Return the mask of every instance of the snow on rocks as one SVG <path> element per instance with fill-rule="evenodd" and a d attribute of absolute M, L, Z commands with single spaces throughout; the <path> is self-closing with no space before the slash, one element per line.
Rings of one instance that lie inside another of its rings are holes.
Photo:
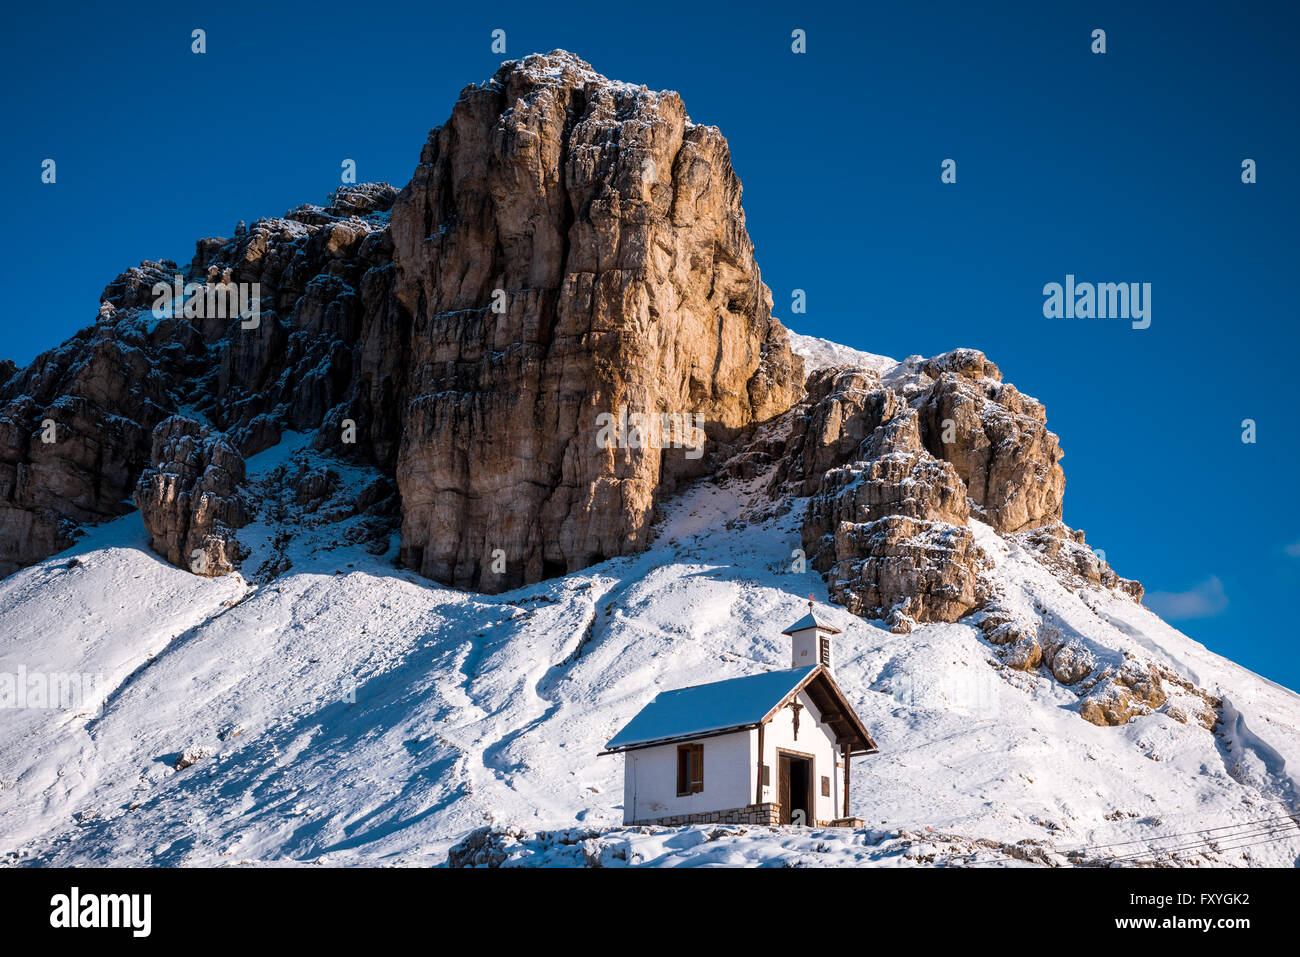
<path fill-rule="evenodd" d="M 895 359 L 850 348 L 828 340 L 788 331 L 791 349 L 805 360 L 805 373 L 810 374 L 817 370 L 838 368 L 865 369 L 873 371 L 879 376 L 883 376 L 900 364 Z"/>
<path fill-rule="evenodd" d="M 1034 840 L 1012 844 L 937 833 L 932 829 L 919 832 L 875 829 L 818 828 L 709 824 L 668 828 L 647 826 L 530 831 L 519 827 L 490 826 L 477 829 L 450 850 L 446 864 L 451 868 L 608 867 L 882 867 L 994 865 L 1064 867 L 1077 862 Z"/>
<path fill-rule="evenodd" d="M 203 745 L 193 744 L 186 747 L 177 759 L 174 765 L 175 770 L 180 771 L 193 765 L 204 759 L 212 756 L 213 750 Z"/>

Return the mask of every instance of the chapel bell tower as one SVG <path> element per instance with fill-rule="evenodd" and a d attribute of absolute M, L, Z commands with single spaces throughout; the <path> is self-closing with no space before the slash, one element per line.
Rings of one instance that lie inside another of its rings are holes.
<path fill-rule="evenodd" d="M 833 672 L 834 666 L 833 635 L 841 633 L 840 629 L 818 619 L 815 614 L 813 598 L 810 594 L 808 604 L 809 612 L 781 633 L 791 637 L 792 653 L 792 668 L 810 667 L 819 664 Z"/>

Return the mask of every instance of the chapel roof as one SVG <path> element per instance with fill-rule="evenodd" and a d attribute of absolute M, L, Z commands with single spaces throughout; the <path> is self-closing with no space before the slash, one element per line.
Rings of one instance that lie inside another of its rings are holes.
<path fill-rule="evenodd" d="M 756 727 L 766 722 L 798 692 L 806 692 L 835 734 L 837 743 L 848 744 L 853 753 L 875 751 L 876 744 L 826 668 L 819 665 L 734 678 L 660 693 L 640 710 L 606 745 L 606 752 L 617 752 Z"/>

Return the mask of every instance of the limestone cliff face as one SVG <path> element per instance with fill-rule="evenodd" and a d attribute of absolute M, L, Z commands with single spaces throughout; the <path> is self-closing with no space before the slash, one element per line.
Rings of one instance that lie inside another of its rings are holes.
<path fill-rule="evenodd" d="M 967 525 L 970 514 L 966 488 L 950 463 L 933 458 L 922 446 L 916 410 L 906 409 L 879 426 L 860 451 L 860 460 L 826 471 L 810 503 L 803 530 L 804 545 L 816 569 L 827 573 L 832 597 L 851 611 L 869 617 L 891 617 L 892 624 L 901 628 L 915 621 L 953 621 L 972 610 L 983 597 L 978 575 L 980 554 Z"/>
<path fill-rule="evenodd" d="M 165 389 L 164 380 L 144 354 L 114 337 L 109 329 L 91 327 L 60 348 L 41 355 L 26 370 L 16 371 L 0 387 L 0 575 L 5 575 L 71 545 L 79 525 L 116 517 L 130 510 L 129 500 L 153 426 L 166 414 L 157 405 Z"/>
<path fill-rule="evenodd" d="M 744 427 L 783 412 L 803 394 L 802 362 L 791 353 L 756 267 L 726 143 L 717 129 L 692 124 L 678 95 L 607 81 L 578 58 L 559 52 L 505 64 L 487 84 L 465 89 L 447 124 L 432 132 L 414 177 L 394 205 L 392 221 L 397 297 L 412 319 L 408 410 L 396 471 L 403 503 L 403 561 L 438 581 L 493 592 L 563 573 L 643 546 L 656 499 L 686 478 L 706 473 L 711 455 L 650 440 L 640 448 L 602 447 L 600 415 L 667 413 L 701 423 L 710 444 L 727 443 Z"/>

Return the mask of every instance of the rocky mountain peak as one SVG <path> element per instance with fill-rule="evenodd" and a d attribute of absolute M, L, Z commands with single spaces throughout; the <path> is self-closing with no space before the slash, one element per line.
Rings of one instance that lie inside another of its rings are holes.
<path fill-rule="evenodd" d="M 490 83 L 464 89 L 448 123 L 432 132 L 412 181 L 397 199 L 392 216 L 397 298 L 412 317 L 410 402 L 396 474 L 403 500 L 403 561 L 434 579 L 484 591 L 499 591 L 643 548 L 657 500 L 686 479 L 706 474 L 714 455 L 655 442 L 603 442 L 601 424 L 609 417 L 669 415 L 697 422 L 710 446 L 725 445 L 750 425 L 786 411 L 802 394 L 802 364 L 791 352 L 755 263 L 726 142 L 718 130 L 690 124 L 679 96 L 608 81 L 577 58 L 559 51 L 505 64 Z"/>
<path fill-rule="evenodd" d="M 970 523 L 1017 535 L 1060 572 L 1140 595 L 1140 586 L 1117 578 L 1062 522 L 1063 456 L 1040 403 L 1016 390 L 982 352 L 968 348 L 899 362 L 796 336 L 813 372 L 807 377 L 757 268 L 726 140 L 717 128 L 692 124 L 679 95 L 611 80 L 560 49 L 504 63 L 489 81 L 465 87 L 446 122 L 430 132 L 408 185 L 348 184 L 325 198 L 197 242 L 192 263 L 146 262 L 126 270 L 103 289 L 95 323 L 24 370 L 10 369 L 0 394 L 0 571 L 11 571 L 69 545 L 80 527 L 138 506 L 156 550 L 184 568 L 201 552 L 203 574 L 225 574 L 242 562 L 241 527 L 261 515 L 255 501 L 291 501 L 323 474 L 272 470 L 250 496 L 244 462 L 295 433 L 307 433 L 316 452 L 375 470 L 376 492 L 363 508 L 331 507 L 330 516 L 365 515 L 367 540 L 383 549 L 390 523 L 401 526 L 397 561 L 439 582 L 497 593 L 645 548 L 658 507 L 687 481 L 765 475 L 766 495 L 780 507 L 808 497 L 801 539 L 811 565 L 826 575 L 832 600 L 902 631 L 919 621 L 952 621 L 984 606 L 992 593 Z M 257 304 L 256 316 L 223 306 L 211 290 Z M 262 557 L 258 569 L 283 572 L 281 557 Z"/>

